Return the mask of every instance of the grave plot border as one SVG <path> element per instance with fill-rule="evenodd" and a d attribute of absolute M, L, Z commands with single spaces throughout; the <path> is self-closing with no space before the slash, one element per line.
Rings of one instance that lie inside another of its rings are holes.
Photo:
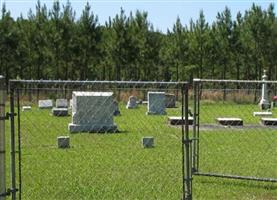
<path fill-rule="evenodd" d="M 255 84 L 260 87 L 264 84 L 272 84 L 277 85 L 277 81 L 269 81 L 261 80 L 263 81 L 247 80 L 225 80 L 205 79 L 193 79 L 193 113 L 194 121 L 193 125 L 192 142 L 192 177 L 195 176 L 218 177 L 216 178 L 233 179 L 253 181 L 277 183 L 277 178 L 262 177 L 248 176 L 244 176 L 233 174 L 215 173 L 210 171 L 206 172 L 207 171 L 201 171 L 201 166 L 199 165 L 200 151 L 201 146 L 199 142 L 200 142 L 201 138 L 200 120 L 201 114 L 201 107 L 200 103 L 202 91 L 203 84 L 221 84 L 225 88 L 229 84 Z"/>
<path fill-rule="evenodd" d="M 11 128 L 11 160 L 10 164 L 11 170 L 11 192 L 12 200 L 18 199 L 22 199 L 22 184 L 21 167 L 22 158 L 21 154 L 22 150 L 21 145 L 21 127 L 25 124 L 21 124 L 20 115 L 20 90 L 25 89 L 47 89 L 56 87 L 61 89 L 70 87 L 75 88 L 89 87 L 93 88 L 99 86 L 111 89 L 126 88 L 130 87 L 135 88 L 155 86 L 157 88 L 166 88 L 166 86 L 170 86 L 180 90 L 182 96 L 181 99 L 182 121 L 186 121 L 181 125 L 181 133 L 182 135 L 180 143 L 182 144 L 182 157 L 180 161 L 182 164 L 182 195 L 182 200 L 188 200 L 192 199 L 192 161 L 192 152 L 191 145 L 192 141 L 189 135 L 189 126 L 188 115 L 189 111 L 188 106 L 189 86 L 188 82 L 162 82 L 154 81 L 156 82 L 142 81 L 82 81 L 60 80 L 10 80 L 9 83 L 10 122 Z M 19 156 L 15 156 L 17 152 Z"/>

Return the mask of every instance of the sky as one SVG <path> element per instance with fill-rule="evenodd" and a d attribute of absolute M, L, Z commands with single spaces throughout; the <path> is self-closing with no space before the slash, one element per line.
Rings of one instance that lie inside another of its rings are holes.
<path fill-rule="evenodd" d="M 264 0 L 255 1 L 245 0 L 230 0 L 228 1 L 218 0 L 156 0 L 70 0 L 72 6 L 76 12 L 76 17 L 79 18 L 86 3 L 89 2 L 92 8 L 92 11 L 98 16 L 100 24 L 104 24 L 109 17 L 109 16 L 113 17 L 120 12 L 121 6 L 127 14 L 131 11 L 134 12 L 138 10 L 147 12 L 149 21 L 153 24 L 155 29 L 165 32 L 169 29 L 172 29 L 174 23 L 175 23 L 178 15 L 180 17 L 182 24 L 187 25 L 189 24 L 190 19 L 196 20 L 198 18 L 201 8 L 204 12 L 207 23 L 211 23 L 215 20 L 217 13 L 223 11 L 226 6 L 230 8 L 233 18 L 234 18 L 239 11 L 243 13 L 251 7 L 253 3 L 260 6 L 264 9 L 267 9 L 270 3 L 274 3 L 275 7 L 277 6 L 277 0 L 270 0 L 272 1 Z M 36 0 L 0 0 L 1 6 L 5 2 L 7 8 L 11 13 L 12 17 L 17 18 L 22 13 L 25 18 L 29 10 L 30 9 L 35 10 Z M 52 7 L 54 0 L 41 0 L 41 3 L 46 5 L 48 9 Z M 66 0 L 60 0 L 60 4 L 66 3 Z"/>

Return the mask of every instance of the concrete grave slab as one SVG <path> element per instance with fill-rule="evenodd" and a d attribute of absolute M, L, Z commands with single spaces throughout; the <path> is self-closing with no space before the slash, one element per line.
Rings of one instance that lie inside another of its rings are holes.
<path fill-rule="evenodd" d="M 183 121 L 181 116 L 169 116 L 168 119 L 169 124 L 172 125 L 185 125 L 185 118 L 183 118 Z M 189 116 L 188 119 L 188 121 L 189 125 L 193 125 L 193 117 Z"/>
<path fill-rule="evenodd" d="M 220 118 L 216 118 L 216 121 L 220 124 L 226 126 L 243 126 L 243 120 L 241 118 L 221 117 Z"/>
<path fill-rule="evenodd" d="M 266 126 L 277 126 L 277 118 L 261 118 L 261 123 Z"/>

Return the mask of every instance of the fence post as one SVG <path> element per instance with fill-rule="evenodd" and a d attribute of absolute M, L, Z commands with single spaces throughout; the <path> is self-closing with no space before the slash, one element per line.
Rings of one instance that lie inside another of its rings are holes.
<path fill-rule="evenodd" d="M 183 200 L 192 200 L 192 163 L 191 146 L 192 140 L 189 139 L 189 126 L 188 111 L 189 113 L 188 104 L 188 84 L 185 84 L 183 88 L 182 89 L 182 121 L 186 120 L 185 121 L 185 125 L 182 125 L 182 146 L 183 162 L 182 166 L 183 170 Z"/>
<path fill-rule="evenodd" d="M 15 156 L 16 152 L 15 145 L 15 122 L 14 117 L 16 114 L 15 115 L 14 104 L 14 89 L 11 83 L 10 86 L 10 114 L 9 112 L 10 118 L 10 153 L 11 157 L 10 160 L 11 184 L 11 189 L 10 187 L 11 194 L 11 198 L 12 200 L 16 200 L 16 194 L 17 190 L 16 185 L 16 160 Z"/>
<path fill-rule="evenodd" d="M 0 200 L 5 200 L 6 186 L 6 181 L 5 156 L 5 96 L 6 92 L 5 85 L 5 81 L 4 77 L 0 75 L 0 176 Z"/>

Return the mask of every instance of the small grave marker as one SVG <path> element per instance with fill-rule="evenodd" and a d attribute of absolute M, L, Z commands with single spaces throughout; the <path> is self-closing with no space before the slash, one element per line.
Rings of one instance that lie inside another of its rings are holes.
<path fill-rule="evenodd" d="M 58 148 L 70 148 L 70 140 L 69 136 L 61 136 L 57 137 Z"/>
<path fill-rule="evenodd" d="M 142 144 L 144 148 L 153 148 L 154 146 L 154 137 L 148 137 L 150 136 L 146 137 L 143 137 L 142 140 Z"/>
<path fill-rule="evenodd" d="M 38 103 L 38 107 L 41 109 L 45 109 L 52 108 L 53 107 L 53 103 L 51 99 L 46 99 L 48 100 L 39 100 Z"/>

